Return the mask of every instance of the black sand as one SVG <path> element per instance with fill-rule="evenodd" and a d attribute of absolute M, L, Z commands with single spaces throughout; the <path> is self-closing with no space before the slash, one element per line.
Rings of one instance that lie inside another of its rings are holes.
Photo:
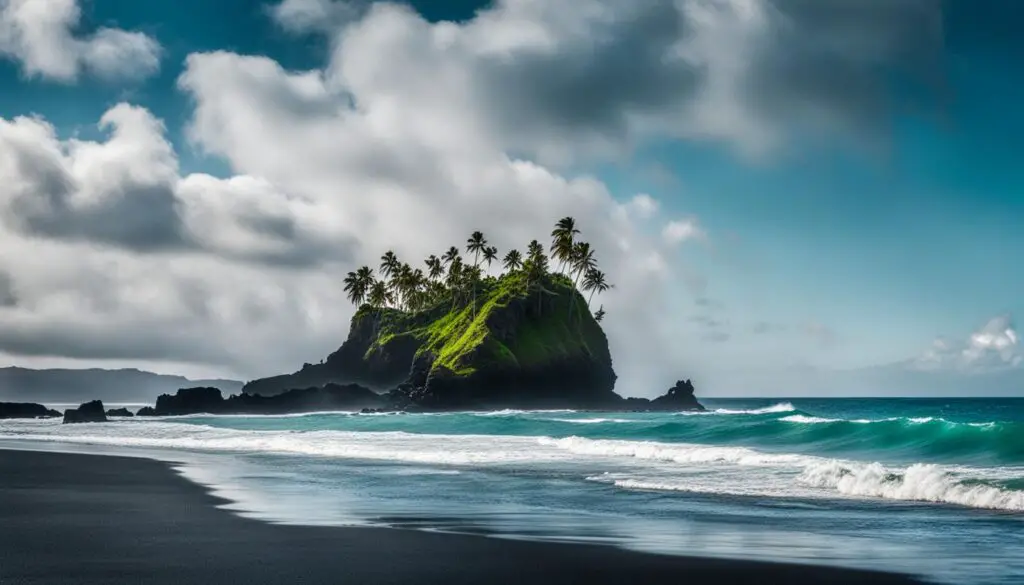
<path fill-rule="evenodd" d="M 329 583 L 370 584 L 581 584 L 615 583 L 730 584 L 907 584 L 915 581 L 896 575 L 817 567 L 651 555 L 602 546 L 539 543 L 393 529 L 279 526 L 244 518 L 214 507 L 220 502 L 203 488 L 180 477 L 167 464 L 149 459 L 0 450 L 0 584 L 92 584 L 109 583 L 200 584 Z"/>

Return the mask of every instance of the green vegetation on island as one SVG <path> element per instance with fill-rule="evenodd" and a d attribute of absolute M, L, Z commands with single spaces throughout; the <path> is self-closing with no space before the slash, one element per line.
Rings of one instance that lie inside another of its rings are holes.
<path fill-rule="evenodd" d="M 453 309 L 470 306 L 475 317 L 480 307 L 478 296 L 483 291 L 503 287 L 510 293 L 525 293 L 540 286 L 547 277 L 560 275 L 569 280 L 573 287 L 590 293 L 587 301 L 588 307 L 594 295 L 607 291 L 611 286 L 598 266 L 595 252 L 588 242 L 577 240 L 578 231 L 574 218 L 566 217 L 559 221 L 552 233 L 551 258 L 559 263 L 555 274 L 549 272 L 549 259 L 542 245 L 536 239 L 529 243 L 525 256 L 516 249 L 508 251 L 501 261 L 502 271 L 495 276 L 489 273 L 492 266 L 498 259 L 498 249 L 490 245 L 482 232 L 476 230 L 466 241 L 466 253 L 472 256 L 472 263 L 464 261 L 459 248 L 452 246 L 442 256 L 431 255 L 424 260 L 425 270 L 400 261 L 392 250 L 382 255 L 378 273 L 368 265 L 348 273 L 344 280 L 344 289 L 350 301 L 364 309 L 395 309 L 408 313 L 428 311 L 446 303 Z"/>
<path fill-rule="evenodd" d="M 363 357 L 370 361 L 377 355 L 400 353 L 393 348 L 416 346 L 415 357 L 430 356 L 431 370 L 461 377 L 474 376 L 479 368 L 501 371 L 543 368 L 560 361 L 583 359 L 610 364 L 607 341 L 597 322 L 604 316 L 603 308 L 591 316 L 590 307 L 593 297 L 612 287 L 598 266 L 595 250 L 587 242 L 578 240 L 580 232 L 571 216 L 559 220 L 551 234 L 550 259 L 539 241 L 531 241 L 524 252 L 509 250 L 500 261 L 501 270 L 492 275 L 491 269 L 498 261 L 499 253 L 478 230 L 466 240 L 466 260 L 454 245 L 440 256 L 432 255 L 424 260 L 424 269 L 414 268 L 389 251 L 382 256 L 378 273 L 367 265 L 347 274 L 344 287 L 349 299 L 360 306 L 352 323 L 372 322 L 373 335 Z M 557 270 L 551 271 L 551 259 L 557 263 Z"/>

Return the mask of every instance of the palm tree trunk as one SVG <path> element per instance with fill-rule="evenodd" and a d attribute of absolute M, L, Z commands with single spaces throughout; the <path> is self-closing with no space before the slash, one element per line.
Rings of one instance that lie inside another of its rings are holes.
<path fill-rule="evenodd" d="M 576 276 L 573 282 L 573 287 L 571 293 L 570 303 L 569 310 L 569 317 L 571 322 L 572 313 L 574 307 L 579 277 L 582 275 L 582 269 L 577 271 Z"/>

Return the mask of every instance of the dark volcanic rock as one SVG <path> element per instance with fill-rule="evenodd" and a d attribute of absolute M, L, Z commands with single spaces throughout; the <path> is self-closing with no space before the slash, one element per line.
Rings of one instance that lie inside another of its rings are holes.
<path fill-rule="evenodd" d="M 0 419 L 27 418 L 47 418 L 60 417 L 61 413 L 57 411 L 49 409 L 40 404 L 32 403 L 16 403 L 0 402 Z"/>
<path fill-rule="evenodd" d="M 103 422 L 108 422 L 103 405 L 102 401 L 96 400 L 81 405 L 76 409 L 71 409 L 64 411 L 63 424 L 74 423 Z"/>
<path fill-rule="evenodd" d="M 233 396 L 225 402 L 225 412 L 244 414 L 284 414 L 338 410 L 351 411 L 362 409 L 382 407 L 385 403 L 380 395 L 367 388 L 354 384 L 341 385 L 337 384 L 328 384 L 321 388 L 294 389 L 274 396 L 263 396 L 244 394 Z"/>
<path fill-rule="evenodd" d="M 153 416 L 157 416 L 156 410 L 152 407 L 147 406 L 143 407 L 137 411 L 136 416 L 144 417 Z"/>
<path fill-rule="evenodd" d="M 642 411 L 704 411 L 705 409 L 696 399 L 694 395 L 694 386 L 690 380 L 681 381 L 677 383 L 663 395 L 653 400 L 642 398 L 627 398 L 622 401 L 622 407 L 627 410 Z"/>
<path fill-rule="evenodd" d="M 106 413 L 108 417 L 133 417 L 134 415 L 133 413 L 125 408 L 120 408 L 116 409 L 109 409 Z"/>
<path fill-rule="evenodd" d="M 411 362 L 422 343 L 410 337 L 396 337 L 393 342 L 370 351 L 371 347 L 377 340 L 380 328 L 380 314 L 370 311 L 359 313 L 352 319 L 348 336 L 342 346 L 319 364 L 306 363 L 298 372 L 250 381 L 242 389 L 242 393 L 270 396 L 298 388 L 321 387 L 330 384 L 359 384 L 378 391 L 390 390 L 407 379 Z"/>
<path fill-rule="evenodd" d="M 369 389 L 355 384 L 344 385 L 328 384 L 323 387 L 296 389 L 272 396 L 241 394 L 224 399 L 217 388 L 195 388 L 181 389 L 174 395 L 163 395 L 158 398 L 155 408 L 146 407 L 139 411 L 138 416 L 156 416 L 206 414 L 285 414 L 342 410 L 349 411 L 367 408 L 377 408 L 386 404 L 381 396 Z"/>
<path fill-rule="evenodd" d="M 181 388 L 173 395 L 164 394 L 158 397 L 155 408 L 155 414 L 162 416 L 200 414 L 204 413 L 213 414 L 220 413 L 225 405 L 220 389 L 211 387 Z"/>

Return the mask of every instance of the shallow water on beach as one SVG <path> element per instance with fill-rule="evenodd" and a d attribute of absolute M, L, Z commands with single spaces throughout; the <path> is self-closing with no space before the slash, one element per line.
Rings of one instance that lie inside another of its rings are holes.
<path fill-rule="evenodd" d="M 520 538 L 597 542 L 672 554 L 708 555 L 831 564 L 908 572 L 939 582 L 992 584 L 1024 582 L 1024 419 L 1024 400 L 797 399 L 789 400 L 706 400 L 709 413 L 607 413 L 564 411 L 370 415 L 329 413 L 295 416 L 199 416 L 124 420 L 106 424 L 60 425 L 58 421 L 0 421 L 0 446 L 36 445 L 64 449 L 127 451 L 182 462 L 182 473 L 233 501 L 229 508 L 270 521 L 306 524 L 379 524 Z"/>

